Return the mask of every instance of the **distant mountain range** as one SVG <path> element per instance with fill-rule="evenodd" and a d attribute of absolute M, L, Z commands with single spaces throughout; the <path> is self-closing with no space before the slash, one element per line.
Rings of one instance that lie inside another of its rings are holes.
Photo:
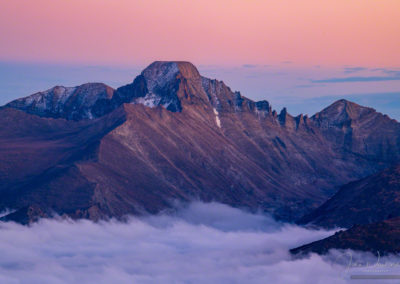
<path fill-rule="evenodd" d="M 56 214 L 95 220 L 112 217 L 120 218 L 127 214 L 140 214 L 155 213 L 173 207 L 174 202 L 196 200 L 221 202 L 232 206 L 267 212 L 281 220 L 328 227 L 336 226 L 349 227 L 356 223 L 365 224 L 398 215 L 397 189 L 390 177 L 398 183 L 398 168 L 394 167 L 400 160 L 400 123 L 372 109 L 344 100 L 338 101 L 311 117 L 301 115 L 293 117 L 284 109 L 278 114 L 267 101 L 253 101 L 232 90 L 221 81 L 203 77 L 190 62 L 154 62 L 130 83 L 115 90 L 101 83 L 90 83 L 71 88 L 59 86 L 11 102 L 0 108 L 0 210 L 11 209 L 15 211 L 2 219 L 26 223 Z M 384 204 L 393 209 L 373 210 Z"/>

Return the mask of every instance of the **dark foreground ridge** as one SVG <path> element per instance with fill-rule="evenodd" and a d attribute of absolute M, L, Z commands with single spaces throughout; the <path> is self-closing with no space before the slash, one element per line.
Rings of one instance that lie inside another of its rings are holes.
<path fill-rule="evenodd" d="M 327 254 L 332 249 L 344 250 L 349 249 L 360 251 L 368 251 L 375 255 L 381 255 L 396 254 L 400 253 L 400 218 L 397 217 L 380 222 L 364 225 L 355 225 L 351 228 L 344 231 L 340 231 L 329 237 L 291 250 L 289 251 L 294 255 L 306 255 L 310 253 Z"/>
<path fill-rule="evenodd" d="M 349 228 L 356 224 L 367 224 L 384 220 L 399 216 L 400 210 L 400 165 L 399 164 L 357 181 L 352 182 L 341 187 L 335 195 L 314 211 L 300 219 L 298 223 L 303 224 L 310 223 L 321 227 L 330 228 L 336 227 Z"/>

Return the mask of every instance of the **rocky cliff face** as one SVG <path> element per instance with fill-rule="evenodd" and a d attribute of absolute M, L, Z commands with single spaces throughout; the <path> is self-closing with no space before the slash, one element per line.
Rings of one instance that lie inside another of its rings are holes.
<path fill-rule="evenodd" d="M 1 125 L 7 125 L 0 132 L 0 207 L 26 211 L 29 207 L 36 208 L 33 212 L 66 214 L 70 216 L 95 219 L 126 214 L 154 213 L 171 206 L 174 200 L 189 201 L 195 199 L 221 202 L 234 206 L 269 212 L 278 218 L 292 221 L 314 209 L 334 193 L 339 186 L 374 173 L 388 166 L 399 157 L 400 133 L 398 123 L 370 109 L 345 101 L 339 101 L 313 117 L 302 116 L 292 117 L 285 108 L 278 116 L 267 101 L 255 102 L 230 89 L 223 82 L 202 77 L 194 66 L 187 62 L 155 62 L 143 71 L 133 82 L 114 91 L 106 87 L 85 90 L 81 87 L 35 94 L 33 102 L 31 97 L 13 101 L 0 110 Z"/>

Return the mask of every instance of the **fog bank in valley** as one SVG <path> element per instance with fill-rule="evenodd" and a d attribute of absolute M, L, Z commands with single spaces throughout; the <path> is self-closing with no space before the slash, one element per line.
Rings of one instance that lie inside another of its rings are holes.
<path fill-rule="evenodd" d="M 86 220 L 75 221 L 67 220 L 43 220 L 28 227 L 12 223 L 0 223 L 0 283 L 124 283 L 347 283 L 342 275 L 345 268 L 317 255 L 302 259 L 293 260 L 289 254 L 288 249 L 332 235 L 332 231 L 315 231 L 292 225 L 278 223 L 268 216 L 260 214 L 252 214 L 217 203 L 194 203 L 182 207 L 174 213 L 143 217 L 130 217 L 126 223 L 113 220 L 96 223 Z"/>

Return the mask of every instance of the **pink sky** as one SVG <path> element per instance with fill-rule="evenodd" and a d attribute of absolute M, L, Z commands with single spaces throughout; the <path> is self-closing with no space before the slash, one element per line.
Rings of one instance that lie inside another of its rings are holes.
<path fill-rule="evenodd" d="M 336 0 L 332 1 L 310 0 L 286 0 L 274 1 L 240 0 L 182 1 L 149 0 L 143 1 L 123 0 L 13 0 L 0 3 L 0 60 L 69 63 L 114 64 L 118 65 L 145 64 L 155 60 L 188 60 L 198 64 L 217 64 L 224 65 L 247 64 L 275 64 L 285 61 L 290 61 L 299 66 L 323 65 L 330 66 L 350 65 L 396 67 L 400 66 L 400 0 Z"/>

